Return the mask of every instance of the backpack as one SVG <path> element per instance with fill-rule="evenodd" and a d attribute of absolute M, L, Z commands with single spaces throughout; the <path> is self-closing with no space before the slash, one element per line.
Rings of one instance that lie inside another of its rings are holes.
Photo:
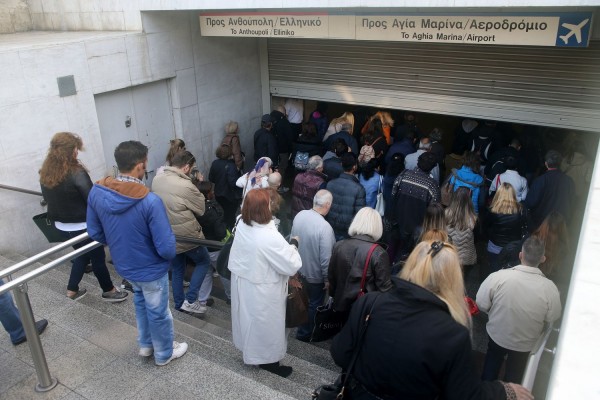
<path fill-rule="evenodd" d="M 363 164 L 368 163 L 371 159 L 376 158 L 375 151 L 373 147 L 374 144 L 381 139 L 383 138 L 380 136 L 370 144 L 366 144 L 361 147 L 358 159 L 359 164 Z"/>
<path fill-rule="evenodd" d="M 308 152 L 298 151 L 297 151 L 294 157 L 293 165 L 297 170 L 301 170 L 303 171 L 308 169 L 308 163 L 310 156 Z"/>

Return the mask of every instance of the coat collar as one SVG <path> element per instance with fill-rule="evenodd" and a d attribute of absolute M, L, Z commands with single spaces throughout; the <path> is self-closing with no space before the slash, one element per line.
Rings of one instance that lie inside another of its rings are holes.
<path fill-rule="evenodd" d="M 395 286 L 394 294 L 404 300 L 421 303 L 426 303 L 434 307 L 449 313 L 448 306 L 438 297 L 427 289 L 413 283 L 397 277 L 390 278 Z"/>
<path fill-rule="evenodd" d="M 340 174 L 339 178 L 344 179 L 345 179 L 351 180 L 357 183 L 359 183 L 359 181 L 357 177 L 353 175 L 349 174 L 345 172 L 344 172 Z"/>
<path fill-rule="evenodd" d="M 541 270 L 539 269 L 540 268 L 527 266 L 521 264 L 509 269 L 520 271 L 527 273 L 541 275 L 541 276 L 545 276 Z"/>

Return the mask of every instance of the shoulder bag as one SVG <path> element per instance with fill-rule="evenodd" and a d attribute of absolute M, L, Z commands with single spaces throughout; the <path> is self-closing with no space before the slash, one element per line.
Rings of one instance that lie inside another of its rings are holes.
<path fill-rule="evenodd" d="M 286 318 L 285 322 L 286 328 L 291 328 L 300 326 L 308 322 L 308 295 L 299 277 L 298 273 L 288 279 L 288 293 L 286 305 Z"/>
<path fill-rule="evenodd" d="M 346 395 L 346 388 L 349 382 L 364 340 L 364 336 L 372 315 L 376 303 L 379 298 L 380 294 L 377 294 L 368 312 L 365 316 L 361 318 L 362 323 L 357 341 L 348 368 L 345 373 L 339 376 L 333 384 L 322 385 L 313 391 L 312 396 L 312 400 L 340 400 L 348 397 Z"/>
<path fill-rule="evenodd" d="M 383 177 L 384 176 L 380 175 L 378 191 L 377 195 L 376 200 L 375 210 L 383 217 L 385 212 L 385 203 L 382 191 L 382 185 Z"/>
<path fill-rule="evenodd" d="M 219 253 L 216 264 L 216 270 L 219 275 L 227 280 L 231 280 L 231 273 L 228 267 L 229 256 L 231 249 L 235 236 L 235 232 L 238 224 L 241 218 L 241 216 L 236 222 L 231 232 L 222 248 Z"/>

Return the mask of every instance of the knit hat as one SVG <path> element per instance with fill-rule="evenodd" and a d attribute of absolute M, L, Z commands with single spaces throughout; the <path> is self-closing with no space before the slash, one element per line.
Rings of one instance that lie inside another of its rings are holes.
<path fill-rule="evenodd" d="M 429 152 L 423 152 L 419 157 L 417 163 L 418 168 L 427 173 L 431 172 L 431 170 L 435 167 L 437 163 L 436 161 L 436 157 L 433 153 Z"/>

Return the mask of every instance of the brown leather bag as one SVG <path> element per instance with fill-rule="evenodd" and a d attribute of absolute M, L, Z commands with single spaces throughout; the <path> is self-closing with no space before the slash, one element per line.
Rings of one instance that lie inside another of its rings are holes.
<path fill-rule="evenodd" d="M 289 278 L 288 283 L 288 294 L 286 306 L 286 328 L 292 328 L 308 323 L 308 296 L 301 282 L 298 274 L 297 274 Z"/>

